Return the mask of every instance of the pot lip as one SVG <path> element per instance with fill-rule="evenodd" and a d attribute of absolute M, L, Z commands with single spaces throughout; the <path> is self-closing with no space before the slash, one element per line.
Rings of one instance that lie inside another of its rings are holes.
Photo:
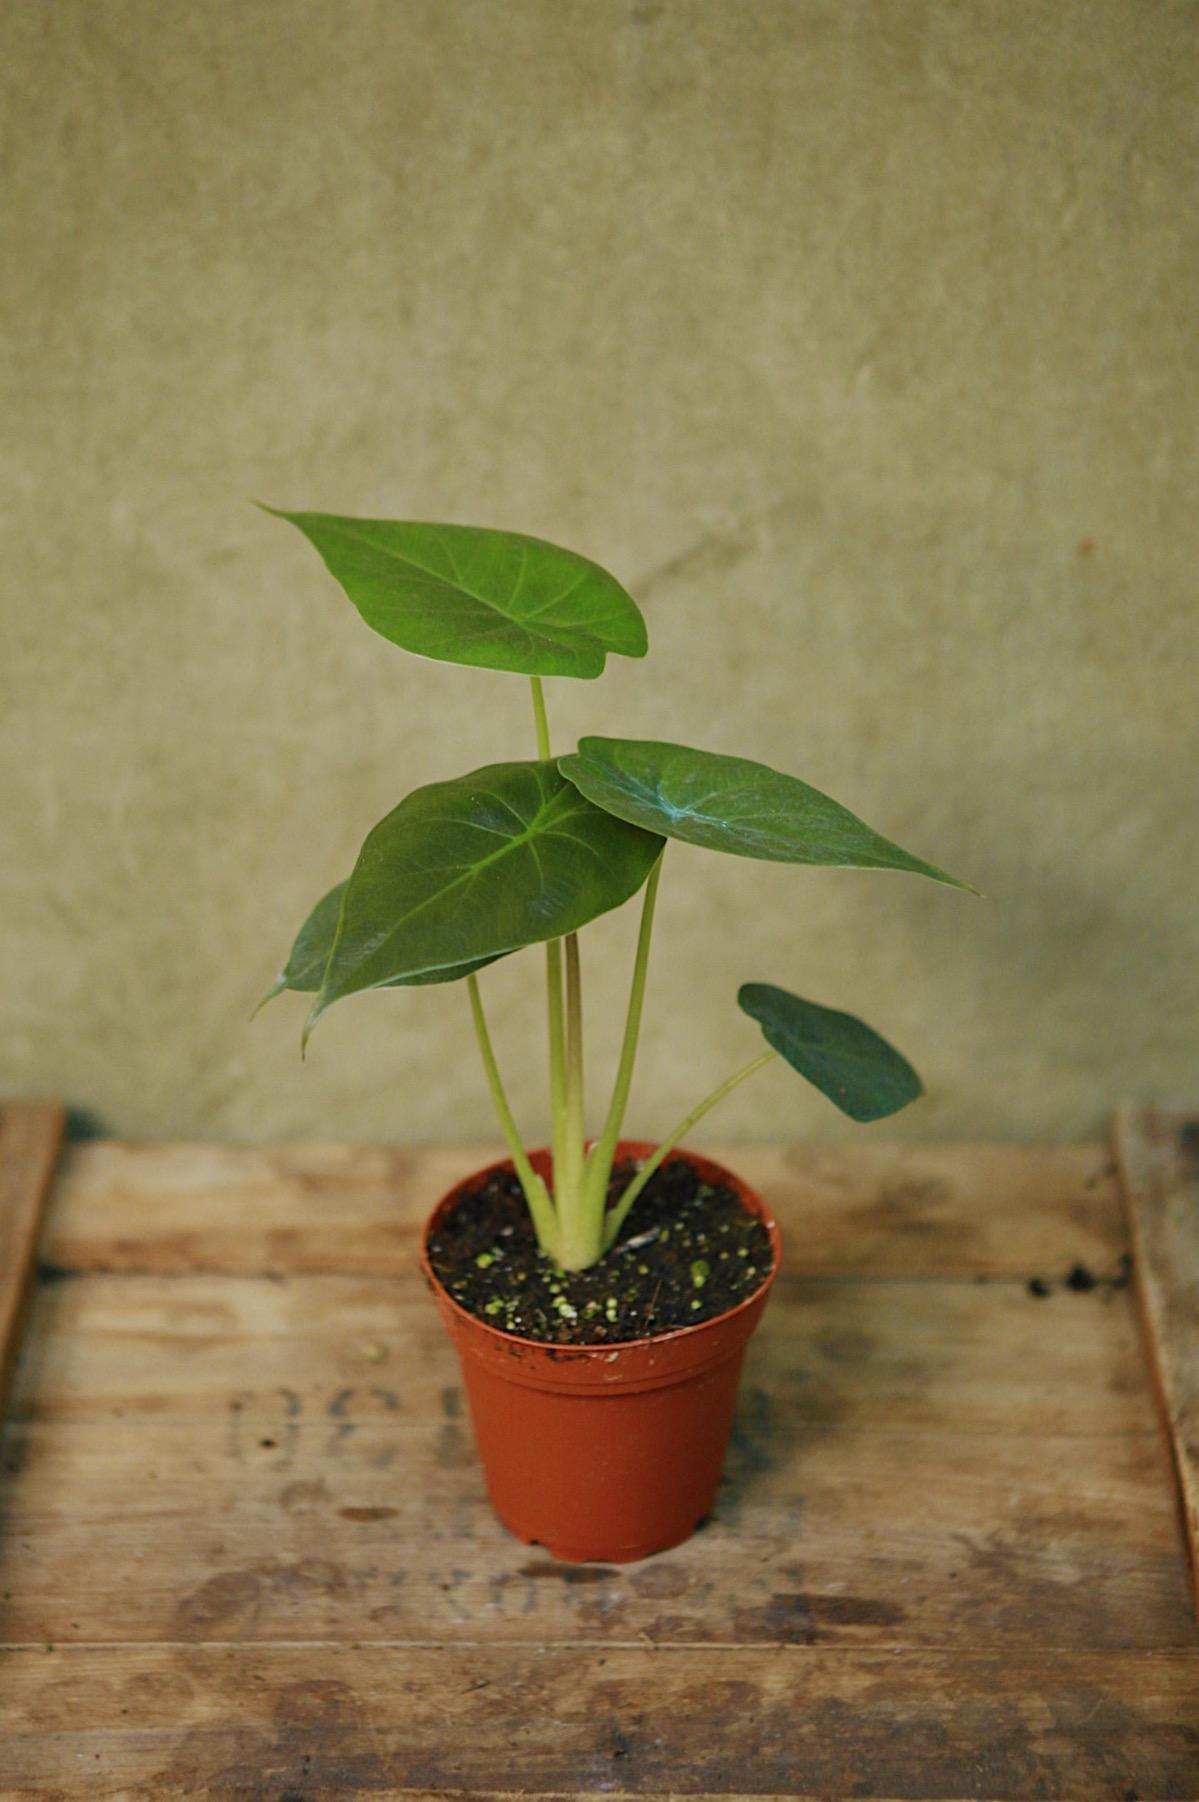
<path fill-rule="evenodd" d="M 707 1165 L 731 1180 L 743 1205 L 748 1195 L 758 1206 L 746 1209 L 759 1217 L 771 1241 L 772 1265 L 756 1288 L 732 1307 L 701 1322 L 634 1339 L 587 1345 L 570 1345 L 513 1334 L 490 1324 L 461 1305 L 447 1290 L 432 1267 L 428 1246 L 431 1229 L 444 1207 L 469 1184 L 496 1171 L 515 1172 L 512 1158 L 501 1158 L 466 1175 L 439 1200 L 426 1219 L 421 1234 L 421 1269 L 439 1302 L 470 1329 L 475 1330 L 501 1348 L 518 1347 L 554 1357 L 555 1361 L 586 1359 L 610 1362 L 613 1355 L 688 1341 L 723 1326 L 762 1301 L 781 1268 L 782 1240 L 776 1219 L 757 1194 L 732 1170 L 684 1146 L 675 1146 L 664 1163 L 677 1156 L 695 1165 Z M 616 1150 L 644 1158 L 657 1147 L 650 1141 L 619 1140 Z M 529 1155 L 548 1157 L 548 1148 L 539 1148 Z"/>

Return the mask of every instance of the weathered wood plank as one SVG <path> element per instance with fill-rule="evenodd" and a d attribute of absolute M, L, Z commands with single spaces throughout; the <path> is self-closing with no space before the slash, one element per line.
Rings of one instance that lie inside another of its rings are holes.
<path fill-rule="evenodd" d="M 1169 1435 L 1188 1550 L 1196 1609 L 1199 1605 L 1199 1112 L 1129 1105 L 1117 1114 L 1115 1137 L 1135 1261 L 1136 1281 L 1149 1357 Z"/>
<path fill-rule="evenodd" d="M 0 1660 L 0 1795 L 51 1797 L 497 1797 L 1085 1797 L 1199 1797 L 1199 1660 L 1165 1454 L 1126 1290 L 1027 1292 L 1027 1277 L 1061 1278 L 1074 1263 L 1116 1278 L 1127 1238 L 1111 1164 L 1100 1149 L 867 1145 L 797 1152 L 748 1147 L 725 1154 L 768 1194 L 790 1231 L 788 1269 L 751 1351 L 728 1475 L 713 1519 L 691 1543 L 636 1567 L 564 1567 L 506 1537 L 487 1509 L 451 1354 L 414 1270 L 416 1230 L 431 1201 L 489 1150 L 83 1146 L 70 1151 L 48 1223 L 42 1284 L 14 1387 L 0 1473 L 0 1610 L 11 1649 Z"/>
<path fill-rule="evenodd" d="M 456 1380 L 457 1364 L 418 1274 L 410 1269 L 400 1278 L 283 1278 L 78 1276 L 40 1285 L 27 1354 L 10 1398 L 13 1417 L 106 1416 L 113 1410 L 223 1416 L 236 1395 L 294 1392 L 304 1400 L 346 1392 L 351 1413 L 435 1421 L 443 1385 Z M 752 1346 L 746 1385 L 770 1391 L 773 1403 L 821 1434 L 837 1423 L 947 1425 L 972 1436 L 993 1430 L 1078 1437 L 1158 1434 L 1129 1295 L 1107 1289 L 1034 1299 L 1020 1283 L 852 1282 L 782 1279 Z"/>
<path fill-rule="evenodd" d="M 1067 1662 L 1030 1647 L 1022 1657 L 812 1651 L 711 1650 L 445 1649 L 398 1644 L 364 1647 L 312 1644 L 286 1647 L 84 1647 L 15 1651 L 5 1655 L 6 1735 L 0 1761 L 3 1794 L 111 1802 L 122 1795 L 215 1796 L 237 1802 L 283 1797 L 472 1796 L 778 1797 L 1058 1798 L 1068 1802 L 1135 1796 L 1142 1801 L 1199 1798 L 1199 1657 L 1083 1654 Z"/>
<path fill-rule="evenodd" d="M 11 1455 L 25 1464 L 8 1513 L 3 1565 L 4 1633 L 14 1641 L 371 1638 L 381 1635 L 501 1643 L 654 1642 L 962 1647 L 1140 1648 L 1195 1645 L 1173 1513 L 1152 1446 L 1135 1442 L 1079 1460 L 1077 1442 L 990 1439 L 970 1449 L 948 1433 L 878 1431 L 806 1446 L 771 1437 L 771 1469 L 756 1468 L 761 1441 L 736 1450 L 712 1521 L 694 1541 L 642 1567 L 564 1567 L 508 1538 L 489 1513 L 466 1434 L 363 1423 L 337 1448 L 331 1442 L 342 1423 L 294 1429 L 268 1450 L 250 1440 L 240 1462 L 230 1456 L 224 1432 L 170 1421 L 132 1431 L 75 1423 L 10 1436 Z"/>
<path fill-rule="evenodd" d="M 495 1146 L 431 1147 L 136 1145 L 97 1141 L 70 1148 L 59 1179 L 46 1247 L 46 1258 L 68 1269 L 269 1273 L 299 1272 L 383 1275 L 409 1269 L 420 1223 L 442 1193 L 464 1174 L 500 1155 Z M 710 1154 L 735 1167 L 774 1207 L 784 1228 L 789 1268 L 798 1273 L 854 1276 L 1054 1276 L 1078 1261 L 1105 1273 L 1114 1269 L 1126 1242 L 1111 1158 L 1101 1145 L 898 1145 L 874 1141 L 852 1146 L 715 1146 Z"/>
<path fill-rule="evenodd" d="M 58 1103 L 0 1101 L 0 1419 L 4 1412 L 9 1380 L 18 1345 L 23 1314 L 43 1210 L 65 1123 L 65 1111 Z"/>
<path fill-rule="evenodd" d="M 573 1572 L 510 1540 L 490 1517 L 462 1410 L 454 1358 L 416 1277 L 395 1280 L 78 1276 L 44 1285 L 15 1396 L 6 1457 L 17 1466 L 0 1566 L 10 1637 L 45 1639 L 414 1635 L 523 1641 L 627 1638 L 973 1646 L 978 1642 L 1092 1647 L 1194 1643 L 1168 1477 L 1127 1293 L 1101 1291 L 1033 1300 L 1020 1284 L 784 1282 L 751 1349 L 729 1471 L 712 1524 L 693 1542 L 639 1570 Z"/>

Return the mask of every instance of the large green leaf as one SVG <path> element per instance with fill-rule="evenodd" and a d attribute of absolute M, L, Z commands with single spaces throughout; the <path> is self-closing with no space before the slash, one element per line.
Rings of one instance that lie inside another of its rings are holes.
<path fill-rule="evenodd" d="M 598 677 L 609 652 L 640 658 L 647 651 L 646 625 L 634 601 L 612 576 L 587 558 L 539 539 L 519 534 L 465 526 L 372 520 L 264 509 L 296 525 L 311 542 L 368 624 L 393 644 L 432 659 L 540 676 Z"/>
<path fill-rule="evenodd" d="M 342 899 L 349 881 L 342 881 L 327 893 L 316 905 L 300 929 L 285 965 L 260 1003 L 259 1007 L 286 990 L 315 993 L 320 990 L 335 937 Z M 494 961 L 496 957 L 486 957 L 460 965 L 395 978 L 383 987 L 421 986 L 459 980 Z"/>
<path fill-rule="evenodd" d="M 463 777 L 418 789 L 379 823 L 365 840 L 342 902 L 334 944 L 308 1025 L 342 996 L 418 976 L 480 962 L 528 944 L 561 937 L 627 900 L 642 885 L 661 850 L 661 839 L 596 808 L 548 762 L 515 762 L 490 765 Z"/>
<path fill-rule="evenodd" d="M 559 768 L 586 797 L 615 816 L 650 831 L 723 852 L 765 860 L 831 866 L 891 869 L 918 873 L 961 889 L 969 886 L 887 840 L 830 797 L 803 782 L 758 763 L 663 742 L 589 737 L 581 739 L 577 753 L 559 758 Z"/>
<path fill-rule="evenodd" d="M 857 1121 L 879 1120 L 900 1110 L 924 1093 L 919 1076 L 903 1056 L 857 1017 L 809 1002 L 770 984 L 745 984 L 738 992 L 738 1006 L 759 1024 L 769 1045 L 843 1111 Z"/>

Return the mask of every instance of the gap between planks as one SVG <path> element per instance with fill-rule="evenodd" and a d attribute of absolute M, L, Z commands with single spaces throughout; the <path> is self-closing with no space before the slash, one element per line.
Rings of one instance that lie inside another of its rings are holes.
<path fill-rule="evenodd" d="M 830 1655 L 861 1661 L 863 1657 L 940 1661 L 964 1656 L 960 1643 L 893 1643 L 887 1640 L 806 1643 L 790 1640 L 718 1641 L 651 1640 L 645 1635 L 623 1638 L 514 1639 L 501 1641 L 463 1638 L 375 1637 L 360 1634 L 351 1640 L 327 1637 L 219 1638 L 96 1638 L 50 1641 L 30 1639 L 0 1641 L 0 1654 L 53 1652 L 65 1656 L 96 1651 L 133 1654 L 150 1650 L 202 1653 L 226 1650 L 258 1655 L 326 1650 L 338 1654 L 411 1650 L 456 1656 L 470 1654 L 502 1660 L 511 1653 L 536 1654 L 557 1652 L 609 1654 L 654 1652 L 699 1657 L 716 1653 L 734 1653 L 751 1659 L 778 1650 L 822 1660 Z M 1191 1645 L 1147 1647 L 1093 1647 L 1085 1655 L 1092 1660 L 1135 1661 L 1144 1665 L 1181 1663 L 1194 1671 L 1199 1685 L 1199 1655 Z M 1037 1656 L 1043 1659 L 1078 1653 L 1078 1647 L 1037 1643 Z"/>

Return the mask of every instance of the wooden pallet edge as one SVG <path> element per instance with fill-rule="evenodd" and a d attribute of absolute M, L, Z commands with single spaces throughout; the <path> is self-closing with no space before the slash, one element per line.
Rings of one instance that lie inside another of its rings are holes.
<path fill-rule="evenodd" d="M 1134 1261 L 1134 1288 L 1146 1356 L 1169 1444 L 1195 1610 L 1199 1616 L 1199 1105 L 1193 1108 L 1124 1103 L 1115 1111 L 1111 1131 Z"/>
<path fill-rule="evenodd" d="M 55 1101 L 0 1101 L 0 1421 L 5 1411 L 9 1381 L 20 1342 L 25 1306 L 30 1288 L 39 1233 L 66 1122 L 66 1109 Z"/>

